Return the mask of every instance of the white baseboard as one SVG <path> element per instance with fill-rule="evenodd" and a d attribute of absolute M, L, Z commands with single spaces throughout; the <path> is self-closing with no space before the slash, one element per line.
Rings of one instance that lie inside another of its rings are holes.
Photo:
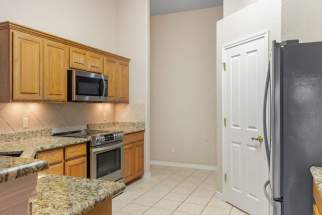
<path fill-rule="evenodd" d="M 188 168 L 204 170 L 216 171 L 216 166 L 206 165 L 195 164 L 185 163 L 175 162 L 163 161 L 151 160 L 151 164 L 154 165 L 164 166 L 179 167 Z"/>

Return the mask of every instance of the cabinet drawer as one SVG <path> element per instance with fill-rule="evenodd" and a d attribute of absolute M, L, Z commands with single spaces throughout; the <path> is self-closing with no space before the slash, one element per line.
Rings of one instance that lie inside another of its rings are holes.
<path fill-rule="evenodd" d="M 42 152 L 38 153 L 37 158 L 41 160 L 47 161 L 49 165 L 60 163 L 62 163 L 64 160 L 64 152 L 63 148 L 59 148 L 61 149 L 58 149 L 47 151 Z"/>
<path fill-rule="evenodd" d="M 124 144 L 126 144 L 140 141 L 144 140 L 144 133 L 143 131 L 141 132 L 133 133 L 125 135 L 124 138 Z"/>
<path fill-rule="evenodd" d="M 57 163 L 59 164 L 55 164 L 50 166 L 49 167 L 48 169 L 43 171 L 43 173 L 49 174 L 60 175 L 64 175 L 64 163 Z"/>
<path fill-rule="evenodd" d="M 83 156 L 87 155 L 86 154 L 86 143 L 82 144 L 80 144 L 72 146 L 66 147 L 65 152 L 65 159 L 67 160 L 78 157 Z"/>

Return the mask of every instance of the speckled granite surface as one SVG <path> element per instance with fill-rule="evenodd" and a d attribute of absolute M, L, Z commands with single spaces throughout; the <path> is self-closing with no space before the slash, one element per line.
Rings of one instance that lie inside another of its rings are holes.
<path fill-rule="evenodd" d="M 32 205 L 32 215 L 75 215 L 82 214 L 94 208 L 97 204 L 114 195 L 124 190 L 125 186 L 123 183 L 98 180 L 85 179 L 73 177 L 48 175 L 39 176 L 37 187 L 37 195 L 31 199 Z"/>
<path fill-rule="evenodd" d="M 82 143 L 86 142 L 90 140 L 89 138 L 74 138 L 60 137 L 46 136 L 42 136 L 44 137 L 40 137 L 25 139 L 23 139 L 15 141 L 4 142 L 0 142 L 0 152 L 3 156 L 7 153 L 9 154 L 13 152 L 20 152 L 22 151 L 21 157 L 26 158 L 34 158 L 37 152 L 63 147 L 80 143 Z"/>
<path fill-rule="evenodd" d="M 37 152 L 58 148 L 67 146 L 86 142 L 90 140 L 90 138 L 78 138 L 56 137 L 50 136 L 52 129 L 42 129 L 38 130 L 30 131 L 15 132 L 17 133 L 0 134 L 0 155 L 9 155 L 15 153 L 22 153 L 20 157 L 29 158 L 34 158 Z M 122 131 L 126 134 L 145 130 L 145 126 L 144 122 L 109 122 L 111 123 L 93 124 L 88 125 L 89 129 L 101 130 L 118 131 Z"/>
<path fill-rule="evenodd" d="M 100 130 L 119 131 L 123 131 L 125 135 L 126 134 L 142 131 L 146 130 L 145 129 L 145 123 L 143 122 L 114 122 L 110 123 L 92 124 L 87 125 L 89 129 Z"/>
<path fill-rule="evenodd" d="M 4 183 L 11 180 L 15 180 L 15 179 L 35 173 L 44 169 L 48 168 L 48 166 L 47 162 L 33 159 L 16 157 L 12 157 L 0 156 L 0 183 Z"/>

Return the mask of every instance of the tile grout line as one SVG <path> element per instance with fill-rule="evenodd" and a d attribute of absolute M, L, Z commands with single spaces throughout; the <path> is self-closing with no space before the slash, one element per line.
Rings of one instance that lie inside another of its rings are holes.
<path fill-rule="evenodd" d="M 196 173 L 196 170 L 195 170 L 188 176 L 187 175 L 185 180 L 184 178 L 184 180 L 180 182 L 175 186 L 167 193 L 159 200 L 148 209 L 150 209 L 159 202 L 164 199 L 166 195 L 167 195 L 176 188 L 180 185 L 185 181 L 187 180 L 187 178 L 191 176 L 195 171 Z M 178 207 L 174 209 L 174 211 L 170 213 L 170 215 L 174 213 L 175 211 L 181 204 L 180 203 Z M 146 210 L 143 214 L 146 212 L 147 212 Z M 166 179 L 165 177 L 164 182 Z M 185 201 L 184 199 L 183 203 Z"/>
<path fill-rule="evenodd" d="M 200 182 L 198 186 L 188 195 L 186 199 L 183 200 L 181 204 L 178 205 L 178 206 L 170 215 L 175 213 L 180 206 L 184 204 L 187 199 L 192 195 L 190 194 L 197 190 L 202 183 L 206 180 L 209 175 L 204 179 L 204 180 Z M 191 176 L 193 173 L 190 175 Z"/>

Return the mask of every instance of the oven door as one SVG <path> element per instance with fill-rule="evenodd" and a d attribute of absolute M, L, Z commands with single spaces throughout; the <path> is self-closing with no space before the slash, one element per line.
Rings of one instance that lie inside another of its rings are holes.
<path fill-rule="evenodd" d="M 123 172 L 123 144 L 122 142 L 112 145 L 104 147 L 92 147 L 90 150 L 90 177 L 93 179 L 106 179 L 110 180 L 115 181 L 121 180 L 123 177 L 122 170 Z"/>
<path fill-rule="evenodd" d="M 71 93 L 71 100 L 74 101 L 86 101 L 99 102 L 103 102 L 107 100 L 108 92 L 108 81 L 107 77 L 101 74 L 99 74 L 88 72 L 76 70 L 71 70 L 69 76 L 71 76 L 71 78 L 69 78 L 69 85 L 71 89 L 69 89 Z"/>

